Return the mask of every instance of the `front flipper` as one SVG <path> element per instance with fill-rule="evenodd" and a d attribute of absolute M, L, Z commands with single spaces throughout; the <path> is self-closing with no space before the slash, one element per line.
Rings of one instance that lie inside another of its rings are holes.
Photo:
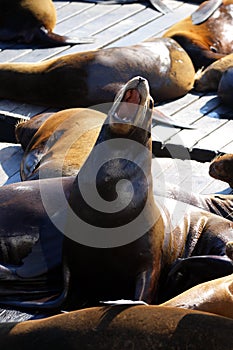
<path fill-rule="evenodd" d="M 210 17 L 211 17 L 214 12 L 221 6 L 222 2 L 222 0 L 209 0 L 204 3 L 200 5 L 198 9 L 191 15 L 192 22 L 195 26 L 196 25 L 200 24 L 206 21 Z"/>
<path fill-rule="evenodd" d="M 173 265 L 167 277 L 162 296 L 164 300 L 170 299 L 198 284 L 222 277 L 233 273 L 233 262 L 228 258 L 224 256 L 219 256 L 211 255 L 209 256 L 193 256 L 188 258 L 182 259 L 177 259 Z"/>

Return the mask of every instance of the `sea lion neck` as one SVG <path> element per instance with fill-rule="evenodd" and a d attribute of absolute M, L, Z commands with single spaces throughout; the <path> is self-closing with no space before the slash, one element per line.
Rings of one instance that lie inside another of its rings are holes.
<path fill-rule="evenodd" d="M 149 92 L 148 84 L 142 77 L 136 77 L 129 81 L 120 91 L 116 97 L 112 107 L 109 112 L 106 120 L 102 127 L 98 138 L 94 147 L 79 172 L 74 183 L 70 199 L 71 207 L 78 216 L 94 225 L 101 223 L 105 227 L 113 227 L 120 224 L 126 224 L 135 218 L 143 209 L 147 200 L 149 191 L 152 191 L 151 168 L 151 135 L 150 130 L 152 109 L 151 98 Z M 131 105 L 122 107 L 121 103 L 128 103 Z"/>

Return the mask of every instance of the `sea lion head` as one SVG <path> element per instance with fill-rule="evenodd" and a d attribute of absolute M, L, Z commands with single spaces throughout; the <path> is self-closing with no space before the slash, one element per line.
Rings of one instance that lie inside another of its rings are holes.
<path fill-rule="evenodd" d="M 214 158 L 209 167 L 209 175 L 214 178 L 222 181 L 227 182 L 233 189 L 233 154 L 224 154 Z"/>

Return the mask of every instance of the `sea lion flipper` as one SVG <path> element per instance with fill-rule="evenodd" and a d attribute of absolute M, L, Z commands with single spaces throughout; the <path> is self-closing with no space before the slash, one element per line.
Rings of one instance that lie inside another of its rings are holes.
<path fill-rule="evenodd" d="M 54 45 L 71 45 L 82 44 L 93 43 L 95 39 L 94 38 L 90 36 L 84 37 L 72 37 L 60 35 L 53 32 L 49 32 L 42 28 L 40 28 L 38 35 L 40 41 L 42 41 L 42 42 Z"/>
<path fill-rule="evenodd" d="M 153 126 L 158 125 L 168 125 L 184 129 L 196 129 L 195 127 L 189 124 L 184 123 L 180 123 L 172 119 L 172 117 L 160 111 L 156 108 L 154 108 L 152 114 L 152 120 Z"/>
<path fill-rule="evenodd" d="M 191 15 L 192 22 L 195 26 L 196 25 L 200 24 L 207 20 L 222 3 L 222 0 L 209 0 L 202 4 L 201 4 L 199 8 Z"/>
<path fill-rule="evenodd" d="M 151 4 L 155 9 L 164 14 L 166 14 L 172 12 L 172 10 L 164 4 L 162 0 L 149 0 Z"/>

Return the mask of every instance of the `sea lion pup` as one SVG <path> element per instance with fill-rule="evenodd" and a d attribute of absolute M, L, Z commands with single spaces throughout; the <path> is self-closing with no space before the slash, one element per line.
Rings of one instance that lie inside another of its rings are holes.
<path fill-rule="evenodd" d="M 209 312 L 217 314 L 223 316 L 228 317 L 233 319 L 233 274 L 227 276 L 209 281 L 198 285 L 190 289 L 189 289 L 175 297 L 162 304 L 162 306 L 179 307 L 187 309 L 191 309 Z"/>
<path fill-rule="evenodd" d="M 190 56 L 196 70 L 203 67 L 206 67 L 215 61 L 228 54 L 232 53 L 233 49 L 233 42 L 230 34 L 233 28 L 233 15 L 232 17 L 233 10 L 232 8 L 233 0 L 224 0 L 223 2 L 216 0 L 210 0 L 201 4 L 197 10 L 190 16 L 179 22 L 174 25 L 164 33 L 163 37 L 171 37 L 179 43 Z M 208 15 L 206 17 L 206 11 Z M 217 4 L 217 10 L 216 7 L 216 2 Z"/>
<path fill-rule="evenodd" d="M 0 0 L 0 41 L 6 41 L 13 40 L 19 42 L 28 44 L 37 41 L 51 45 L 63 45 L 93 42 L 93 38 L 71 38 L 54 33 L 53 30 L 56 24 L 56 10 L 52 0 L 10 0 L 12 1 L 4 0 Z"/>
<path fill-rule="evenodd" d="M 49 350 L 54 347 L 59 350 L 67 349 L 68 350 L 80 349 L 85 350 L 93 349 L 98 350 L 130 350 L 128 349 L 141 350 L 147 349 L 156 350 L 177 349 L 184 350 L 190 348 L 193 350 L 207 350 L 211 349 L 220 350 L 232 349 L 232 335 L 233 319 L 198 311 L 181 309 L 176 307 L 118 305 L 120 306 L 102 307 L 95 307 L 71 312 L 41 320 L 37 320 L 17 323 L 13 322 L 2 324 L 0 326 L 0 341 L 3 348 L 11 350 L 31 350 L 32 346 L 34 350 Z"/>
<path fill-rule="evenodd" d="M 233 54 L 229 54 L 224 57 L 221 58 L 204 69 L 205 70 L 201 69 L 196 73 L 194 85 L 194 89 L 197 91 L 203 92 L 208 91 L 217 91 L 218 89 L 219 84 L 223 74 L 227 69 L 233 66 Z"/>
<path fill-rule="evenodd" d="M 64 110 L 50 115 L 41 125 L 31 139 L 26 148 L 21 163 L 20 170 L 21 180 L 30 180 L 48 177 L 71 176 L 75 176 L 78 172 L 95 143 L 101 127 L 107 115 L 92 109 L 77 108 Z M 29 127 L 28 133 L 28 125 L 25 129 L 23 124 L 19 125 L 20 129 L 16 128 L 16 132 L 17 138 L 25 142 L 26 135 L 31 134 L 31 126 L 36 124 L 33 120 L 28 123 Z"/>
<path fill-rule="evenodd" d="M 216 156 L 218 157 L 214 158 L 210 164 L 209 169 L 209 175 L 214 178 L 224 182 L 228 183 L 231 188 L 233 188 L 233 154 L 223 154 L 225 155 Z"/>
<path fill-rule="evenodd" d="M 137 45 L 102 49 L 72 54 L 35 63 L 6 63 L 0 64 L 0 97 L 33 103 L 64 108 L 75 107 L 88 107 L 102 103 L 112 102 L 119 89 L 131 78 L 138 75 L 145 77 L 149 82 L 152 96 L 158 102 L 176 98 L 185 95 L 193 87 L 195 72 L 191 60 L 185 51 L 171 38 L 156 38 L 151 41 L 143 42 Z"/>

